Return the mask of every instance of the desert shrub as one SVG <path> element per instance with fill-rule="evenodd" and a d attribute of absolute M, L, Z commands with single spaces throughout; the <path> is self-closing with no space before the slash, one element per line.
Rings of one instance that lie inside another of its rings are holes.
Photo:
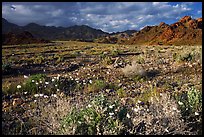
<path fill-rule="evenodd" d="M 75 51 L 71 54 L 69 55 L 72 57 L 77 57 L 81 55 L 81 51 Z"/>
<path fill-rule="evenodd" d="M 126 91 L 122 88 L 121 88 L 116 91 L 116 92 L 119 97 L 122 98 L 127 96 Z"/>
<path fill-rule="evenodd" d="M 159 97 L 157 95 L 149 97 L 149 103 L 146 103 L 146 104 L 141 101 L 132 108 L 132 113 L 130 113 L 131 121 L 133 121 L 134 128 L 130 132 L 134 134 L 151 135 L 168 135 L 166 134 L 174 135 L 183 134 L 185 135 L 192 134 L 191 132 L 187 130 L 187 126 L 182 119 L 182 117 L 180 111 L 176 102 L 174 99 L 172 99 L 170 95 L 166 93 L 162 93 Z"/>
<path fill-rule="evenodd" d="M 110 58 L 112 57 L 106 56 L 107 57 L 103 58 L 102 63 L 104 65 L 110 65 L 114 63 L 114 61 Z"/>
<path fill-rule="evenodd" d="M 158 92 L 156 87 L 150 86 L 149 90 L 143 91 L 143 93 L 142 93 L 138 96 L 135 98 L 135 102 L 141 101 L 142 102 L 145 104 L 146 104 L 150 101 L 151 97 L 155 97 L 159 98 L 160 96 L 159 92 Z"/>
<path fill-rule="evenodd" d="M 12 68 L 10 63 L 3 63 L 2 66 L 2 74 L 8 74 L 12 72 Z"/>
<path fill-rule="evenodd" d="M 109 52 L 100 52 L 102 53 L 98 56 L 102 59 L 103 59 L 107 57 L 108 53 Z"/>
<path fill-rule="evenodd" d="M 88 92 L 97 92 L 103 89 L 107 86 L 107 83 L 102 80 L 95 80 L 90 84 L 88 84 L 87 89 Z"/>
<path fill-rule="evenodd" d="M 124 52 L 121 50 L 115 49 L 111 51 L 110 54 L 110 55 L 115 57 L 116 56 L 117 56 L 122 53 Z"/>
<path fill-rule="evenodd" d="M 61 130 L 60 133 L 63 134 L 73 134 L 78 135 L 76 134 L 85 135 L 103 135 L 120 134 L 121 128 L 122 130 L 125 126 L 122 121 L 126 116 L 126 112 L 125 108 L 120 106 L 118 100 L 112 101 L 108 100 L 106 96 L 102 95 L 98 95 L 100 96 L 96 97 L 92 100 L 91 100 L 87 106 L 80 109 L 73 108 L 69 114 L 62 120 Z"/>
<path fill-rule="evenodd" d="M 60 56 L 59 55 L 55 63 L 57 64 L 64 61 L 64 57 Z"/>
<path fill-rule="evenodd" d="M 25 91 L 30 93 L 31 94 L 37 93 L 39 89 L 37 84 L 36 83 L 40 84 L 40 81 L 44 82 L 46 77 L 46 75 L 44 74 L 34 74 L 36 75 L 32 75 L 27 79 L 29 80 L 26 80 L 24 85 L 23 86 L 22 90 L 26 90 Z"/>
<path fill-rule="evenodd" d="M 178 54 L 179 53 L 174 53 L 173 55 L 173 59 L 177 61 L 196 61 L 201 59 L 202 61 L 202 56 L 201 58 L 202 54 L 199 52 L 194 50 L 194 51 L 189 52 L 185 52 Z"/>
<path fill-rule="evenodd" d="M 189 113 L 201 112 L 202 110 L 202 92 L 199 91 L 192 87 L 193 88 L 189 88 L 189 90 L 185 92 L 175 94 L 175 98 L 178 102 L 183 114 L 186 115 Z"/>
<path fill-rule="evenodd" d="M 202 92 L 198 90 L 197 90 L 193 87 L 192 87 L 188 89 L 188 91 L 180 93 L 178 93 L 174 94 L 174 98 L 176 99 L 178 104 L 181 111 L 181 113 L 184 119 L 188 122 L 190 127 L 193 127 L 193 130 L 199 133 L 200 135 L 202 132 Z"/>
<path fill-rule="evenodd" d="M 2 87 L 2 93 L 6 95 L 9 95 L 19 92 L 19 89 L 17 89 L 17 85 L 19 84 L 15 83 L 11 83 L 7 82 L 3 84 Z"/>
<path fill-rule="evenodd" d="M 37 56 L 34 60 L 35 65 L 36 64 L 40 64 L 44 61 L 44 57 L 42 56 Z"/>
<path fill-rule="evenodd" d="M 124 73 L 125 76 L 130 77 L 136 77 L 134 76 L 145 77 L 146 76 L 146 72 L 144 68 L 139 64 L 138 64 L 134 61 L 133 60 L 132 65 L 127 64 L 124 68 L 121 68 L 123 73 Z"/>
<path fill-rule="evenodd" d="M 141 56 L 138 56 L 137 59 L 136 63 L 137 62 L 139 64 L 144 64 L 145 63 L 145 59 Z"/>

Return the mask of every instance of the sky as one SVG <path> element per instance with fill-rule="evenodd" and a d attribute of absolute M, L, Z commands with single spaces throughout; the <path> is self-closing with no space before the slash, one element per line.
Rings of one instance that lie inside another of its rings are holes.
<path fill-rule="evenodd" d="M 106 32 L 115 32 L 129 30 L 139 30 L 146 26 L 157 25 L 161 22 L 164 22 L 168 24 L 171 24 L 178 21 L 181 18 L 186 15 L 190 16 L 193 18 L 198 18 L 202 17 L 202 2 L 2 2 L 2 17 L 6 19 L 10 22 L 14 23 L 20 26 L 28 25 L 26 24 L 31 23 L 36 23 L 40 25 L 49 26 L 57 26 L 67 27 L 75 25 L 87 25 L 93 28 L 100 29 Z"/>

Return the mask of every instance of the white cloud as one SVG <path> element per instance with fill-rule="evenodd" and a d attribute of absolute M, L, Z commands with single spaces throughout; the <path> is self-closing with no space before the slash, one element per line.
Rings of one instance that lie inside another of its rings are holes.
<path fill-rule="evenodd" d="M 52 3 L 40 2 L 22 2 L 18 3 L 12 2 L 7 2 L 2 4 L 2 16 L 10 21 L 23 25 L 32 22 L 39 23 L 42 25 L 67 26 L 75 24 L 81 25 L 83 24 L 87 24 L 92 27 L 112 32 L 115 31 L 123 31 L 129 29 L 139 29 L 145 25 L 158 24 L 162 21 L 166 22 L 170 21 L 174 22 L 177 21 L 177 17 L 181 17 L 192 11 L 193 9 L 191 8 L 194 3 L 192 2 L 181 2 L 176 4 L 172 4 L 169 2 L 71 2 L 67 2 L 61 3 L 56 2 Z M 12 5 L 16 6 L 16 10 L 11 10 L 10 7 Z M 201 9 L 196 11 L 197 15 L 198 14 L 202 13 Z"/>

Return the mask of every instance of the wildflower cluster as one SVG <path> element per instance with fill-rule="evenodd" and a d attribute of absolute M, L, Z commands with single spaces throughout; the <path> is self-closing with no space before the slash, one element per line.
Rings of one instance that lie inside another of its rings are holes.
<path fill-rule="evenodd" d="M 123 119 L 126 118 L 126 112 L 124 107 L 119 105 L 121 104 L 116 100 L 113 102 L 109 101 L 106 96 L 102 95 L 99 95 L 99 96 L 93 99 L 92 101 L 88 102 L 87 106 L 79 110 L 75 108 L 63 119 L 60 133 L 63 134 L 69 133 L 74 134 L 89 134 L 93 135 L 116 134 L 120 134 L 120 132 L 125 126 L 124 122 L 123 124 Z"/>

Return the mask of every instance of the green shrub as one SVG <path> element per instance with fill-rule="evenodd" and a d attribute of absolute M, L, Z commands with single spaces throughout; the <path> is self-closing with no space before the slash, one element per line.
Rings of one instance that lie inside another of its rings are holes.
<path fill-rule="evenodd" d="M 105 65 L 110 65 L 114 63 L 114 61 L 110 58 L 112 57 L 107 56 L 103 59 L 102 63 Z"/>
<path fill-rule="evenodd" d="M 44 61 L 44 57 L 42 56 L 38 56 L 38 57 L 34 59 L 34 63 L 36 64 L 40 64 Z"/>
<path fill-rule="evenodd" d="M 117 56 L 122 53 L 123 53 L 123 51 L 115 49 L 111 51 L 110 55 L 115 57 L 116 56 Z"/>
<path fill-rule="evenodd" d="M 197 133 L 195 134 L 202 134 L 202 92 L 197 90 L 193 87 L 191 88 L 189 88 L 189 90 L 185 92 L 175 94 L 174 96 L 177 101 L 178 104 L 181 111 L 182 116 L 186 122 L 187 122 L 189 127 L 192 128 L 193 131 Z"/>
<path fill-rule="evenodd" d="M 42 83 L 43 82 L 45 81 L 46 75 L 44 74 L 34 74 L 36 75 L 31 75 L 27 81 L 26 80 L 24 87 L 23 85 L 23 90 L 24 90 L 32 94 L 35 93 L 39 92 L 38 91 L 38 85 L 36 85 L 36 82 L 39 83 L 41 79 Z"/>
<path fill-rule="evenodd" d="M 179 105 L 183 115 L 186 116 L 184 115 L 189 115 L 193 114 L 193 116 L 195 112 L 201 112 L 202 110 L 202 92 L 199 91 L 192 87 L 193 88 L 188 88 L 190 89 L 186 92 L 178 93 L 174 95 L 174 96 L 177 101 Z"/>
<path fill-rule="evenodd" d="M 117 95 L 121 98 L 128 96 L 127 95 L 124 89 L 122 88 L 121 88 L 116 91 Z"/>
<path fill-rule="evenodd" d="M 87 91 L 90 92 L 97 92 L 103 89 L 107 86 L 106 82 L 105 82 L 102 80 L 94 80 L 93 83 L 89 84 L 88 83 Z"/>
<path fill-rule="evenodd" d="M 126 116 L 127 110 L 123 107 L 120 106 L 118 101 L 117 100 L 113 101 L 108 100 L 106 96 L 102 95 L 98 95 L 100 96 L 94 98 L 93 100 L 89 102 L 88 106 L 81 109 L 80 110 L 75 108 L 71 110 L 71 112 L 64 118 L 63 119 L 61 123 L 61 130 L 58 132 L 61 134 L 73 134 L 78 135 L 76 134 L 85 135 L 95 135 L 116 134 L 120 134 L 121 129 L 124 127 L 124 123 L 122 123 L 122 122 Z"/>
<path fill-rule="evenodd" d="M 2 67 L 2 72 L 3 74 L 7 74 L 11 72 L 12 70 L 11 64 L 9 63 L 4 64 L 3 62 Z"/>

